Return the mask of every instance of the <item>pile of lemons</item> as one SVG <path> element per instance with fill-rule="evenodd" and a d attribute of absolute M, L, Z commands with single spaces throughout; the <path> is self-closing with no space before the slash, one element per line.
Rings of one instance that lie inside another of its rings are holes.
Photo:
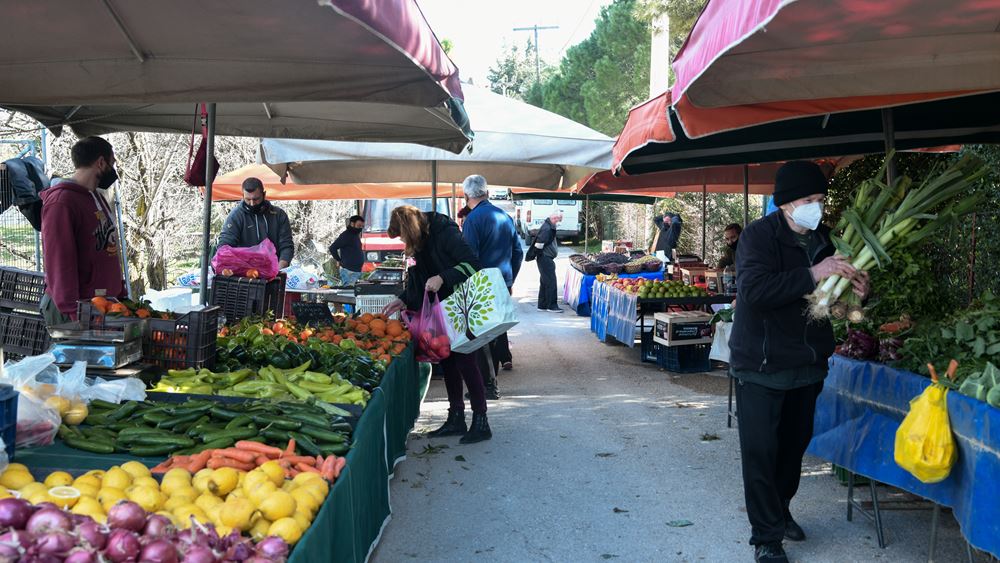
<path fill-rule="evenodd" d="M 308 529 L 329 492 L 329 484 L 316 473 L 301 473 L 291 480 L 285 480 L 284 468 L 273 460 L 249 472 L 232 468 L 204 469 L 193 475 L 183 469 L 171 469 L 159 483 L 144 464 L 132 461 L 106 470 L 92 470 L 76 478 L 63 471 L 55 471 L 38 483 L 25 465 L 13 463 L 0 475 L 0 498 L 16 495 L 34 504 L 50 502 L 77 514 L 86 515 L 101 523 L 106 523 L 108 510 L 121 500 L 130 500 L 149 512 L 163 515 L 180 528 L 190 528 L 192 518 L 201 523 L 212 523 L 221 537 L 237 529 L 257 540 L 273 535 L 280 537 L 291 545 L 296 543 Z"/>

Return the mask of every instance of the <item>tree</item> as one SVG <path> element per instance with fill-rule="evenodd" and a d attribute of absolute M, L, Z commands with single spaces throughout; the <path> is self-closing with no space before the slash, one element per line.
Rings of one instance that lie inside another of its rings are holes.
<path fill-rule="evenodd" d="M 441 40 L 441 46 L 446 55 L 450 55 L 452 50 L 453 50 L 454 44 L 450 39 L 445 38 Z"/>
<path fill-rule="evenodd" d="M 487 77 L 490 89 L 499 94 L 527 101 L 536 82 L 535 56 L 533 43 L 529 38 L 523 48 L 516 45 L 508 45 L 489 70 Z M 543 79 L 551 73 L 551 68 L 543 62 L 540 66 Z M 536 93 L 534 99 L 541 99 L 540 95 Z"/>

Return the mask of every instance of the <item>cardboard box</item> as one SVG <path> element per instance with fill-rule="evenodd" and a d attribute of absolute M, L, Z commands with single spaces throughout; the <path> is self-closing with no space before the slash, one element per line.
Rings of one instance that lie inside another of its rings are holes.
<path fill-rule="evenodd" d="M 706 274 L 709 269 L 702 267 L 681 267 L 681 278 L 686 285 L 695 285 L 699 284 L 704 285 L 706 282 Z"/>
<path fill-rule="evenodd" d="M 667 346 L 679 346 L 712 343 L 712 328 L 711 321 L 712 315 L 701 311 L 688 311 L 686 312 L 677 312 L 655 313 L 654 318 L 654 331 L 653 338 L 654 342 Z"/>
<path fill-rule="evenodd" d="M 724 293 L 723 280 L 723 272 L 720 270 L 707 270 L 705 274 L 706 284 L 706 288 L 709 292 L 719 294 Z"/>

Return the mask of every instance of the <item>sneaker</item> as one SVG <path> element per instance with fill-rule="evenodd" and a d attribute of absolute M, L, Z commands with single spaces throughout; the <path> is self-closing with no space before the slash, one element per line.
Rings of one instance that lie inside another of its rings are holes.
<path fill-rule="evenodd" d="M 505 371 L 511 371 L 513 368 L 512 363 L 511 361 L 507 361 L 502 364 L 502 369 Z"/>
<path fill-rule="evenodd" d="M 786 539 L 792 541 L 800 542 L 805 540 L 806 536 L 802 528 L 793 520 L 791 516 L 786 517 L 784 537 Z"/>
<path fill-rule="evenodd" d="M 756 546 L 754 555 L 756 563 L 788 563 L 788 559 L 783 547 L 780 543 L 770 543 Z"/>
<path fill-rule="evenodd" d="M 559 308 L 560 307 L 557 307 L 553 308 L 547 309 L 547 312 L 558 313 L 562 313 L 564 312 L 563 309 Z"/>

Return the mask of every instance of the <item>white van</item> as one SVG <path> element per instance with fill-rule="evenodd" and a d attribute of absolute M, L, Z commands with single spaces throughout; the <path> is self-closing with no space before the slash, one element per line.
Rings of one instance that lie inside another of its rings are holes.
<path fill-rule="evenodd" d="M 525 239 L 536 234 L 544 221 L 556 210 L 560 211 L 564 217 L 557 227 L 557 237 L 563 239 L 578 239 L 583 231 L 580 212 L 583 202 L 576 201 L 545 199 L 527 199 L 514 201 L 515 208 L 514 219 L 518 231 Z"/>

